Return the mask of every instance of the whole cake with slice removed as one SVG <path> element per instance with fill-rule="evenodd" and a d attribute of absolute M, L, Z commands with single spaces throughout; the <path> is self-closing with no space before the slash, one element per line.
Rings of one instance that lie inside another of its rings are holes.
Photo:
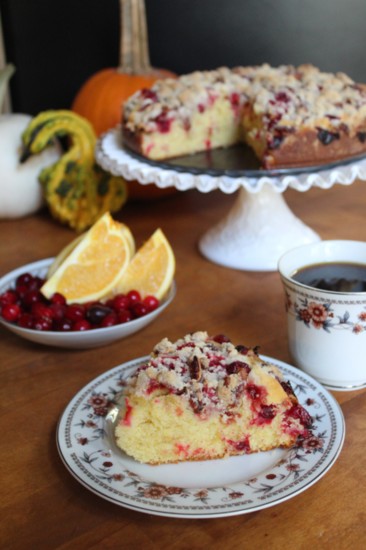
<path fill-rule="evenodd" d="M 297 67 L 286 65 L 275 68 L 265 64 L 260 66 L 228 68 L 223 67 L 213 71 L 194 72 L 177 78 L 157 81 L 150 89 L 143 89 L 132 96 L 124 103 L 122 124 L 123 140 L 129 148 L 152 160 L 163 160 L 244 142 L 253 150 L 264 168 L 297 167 L 329 163 L 366 153 L 366 94 L 365 87 L 356 83 L 344 73 L 326 73 L 309 64 Z"/>
<path fill-rule="evenodd" d="M 149 359 L 127 380 L 119 401 L 120 411 L 115 431 L 116 443 L 126 453 L 138 461 L 150 464 L 175 463 L 185 461 L 215 459 L 269 450 L 280 447 L 288 448 L 311 435 L 312 419 L 304 407 L 300 405 L 289 383 L 285 381 L 278 367 L 261 359 L 257 352 L 242 345 L 235 346 L 223 334 L 212 338 L 205 332 L 194 332 L 172 343 L 166 338 L 156 345 Z"/>

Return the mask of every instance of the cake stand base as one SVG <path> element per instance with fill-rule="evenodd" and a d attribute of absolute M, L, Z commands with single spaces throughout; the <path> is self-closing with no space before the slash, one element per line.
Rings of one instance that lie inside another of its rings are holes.
<path fill-rule="evenodd" d="M 291 212 L 284 199 L 282 194 L 269 185 L 265 185 L 257 192 L 248 192 L 242 187 L 239 192 L 236 202 L 224 219 L 205 233 L 199 241 L 199 250 L 209 261 L 231 268 L 243 270 L 273 271 L 277 269 L 277 264 L 281 255 L 291 248 L 320 240 L 319 235 L 306 225 Z"/>

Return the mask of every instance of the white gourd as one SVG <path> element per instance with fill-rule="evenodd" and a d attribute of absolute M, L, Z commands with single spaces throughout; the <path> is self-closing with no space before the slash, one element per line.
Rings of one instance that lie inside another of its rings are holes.
<path fill-rule="evenodd" d="M 33 156 L 23 163 L 19 162 L 21 147 L 21 135 L 33 117 L 23 114 L 0 115 L 0 218 L 15 218 L 27 216 L 38 211 L 43 204 L 42 188 L 38 180 L 39 172 L 45 167 L 55 162 L 60 158 L 61 150 L 55 146 L 49 147 L 36 156 Z"/>
<path fill-rule="evenodd" d="M 61 149 L 56 144 L 49 147 L 38 155 L 33 156 L 23 163 L 19 163 L 21 147 L 21 135 L 32 118 L 29 114 L 0 114 L 0 219 L 23 217 L 34 213 L 40 209 L 43 204 L 42 189 L 38 179 L 40 171 L 45 167 L 57 161 L 62 154 Z M 8 66 L 0 73 L 0 95 L 3 95 L 7 81 L 14 70 L 12 66 Z M 0 109 L 2 104 L 2 98 L 0 97 Z"/>

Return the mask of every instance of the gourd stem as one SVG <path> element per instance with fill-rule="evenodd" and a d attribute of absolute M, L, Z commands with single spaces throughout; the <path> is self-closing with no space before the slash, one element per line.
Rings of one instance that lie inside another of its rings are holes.
<path fill-rule="evenodd" d="M 5 67 L 0 70 L 0 113 L 2 113 L 3 112 L 4 104 L 6 98 L 6 94 L 8 91 L 8 83 L 11 77 L 15 70 L 15 69 L 14 65 L 9 63 Z"/>
<path fill-rule="evenodd" d="M 129 74 L 143 74 L 151 71 L 151 67 L 149 55 L 148 36 L 145 4 L 144 0 L 120 0 L 120 29 L 121 34 L 120 41 L 120 65 L 117 72 Z"/>

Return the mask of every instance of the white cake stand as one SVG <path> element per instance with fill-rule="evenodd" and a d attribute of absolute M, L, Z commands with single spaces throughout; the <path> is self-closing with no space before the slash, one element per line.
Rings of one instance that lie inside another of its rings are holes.
<path fill-rule="evenodd" d="M 314 186 L 327 189 L 336 184 L 350 185 L 357 179 L 366 180 L 366 159 L 308 173 L 287 173 L 276 177 L 265 175 L 258 177 L 215 175 L 185 172 L 166 165 L 152 164 L 140 160 L 123 148 L 120 129 L 116 128 L 103 135 L 98 142 L 96 150 L 96 160 L 101 167 L 112 174 L 122 176 L 127 180 L 137 180 L 141 185 L 153 183 L 160 188 L 164 188 L 173 186 L 182 191 L 195 188 L 204 193 L 219 189 L 225 193 L 230 194 L 239 190 L 237 199 L 228 214 L 202 236 L 198 243 L 201 253 L 212 262 L 232 268 L 243 270 L 276 271 L 279 257 L 290 248 L 320 240 L 319 235 L 295 216 L 286 203 L 282 194 L 288 187 L 303 192 Z"/>

